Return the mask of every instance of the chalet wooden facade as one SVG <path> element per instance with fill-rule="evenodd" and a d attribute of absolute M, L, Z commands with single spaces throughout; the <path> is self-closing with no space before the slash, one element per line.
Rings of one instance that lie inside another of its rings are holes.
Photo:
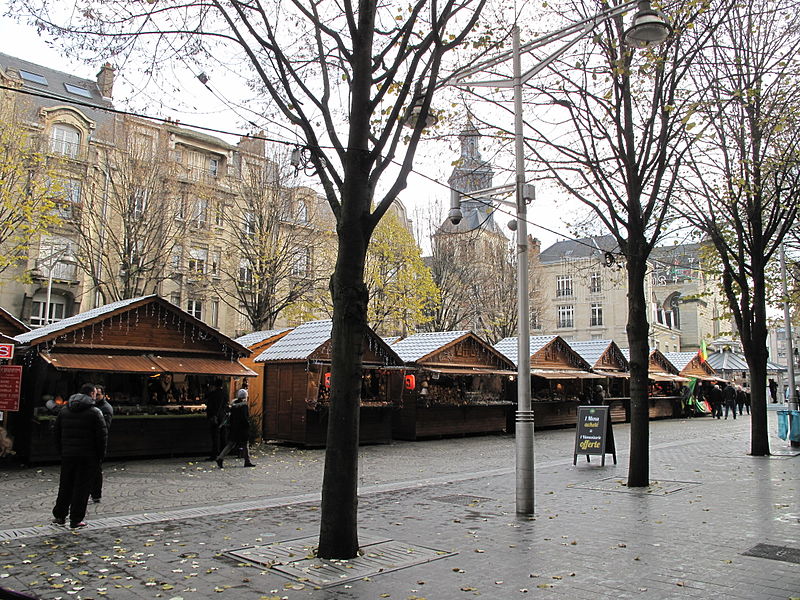
<path fill-rule="evenodd" d="M 256 364 L 263 363 L 263 438 L 316 447 L 325 447 L 327 435 L 332 321 L 326 320 L 309 322 L 299 326 L 276 341 L 254 359 Z M 380 337 L 370 330 L 364 344 L 360 424 L 360 443 L 391 443 L 392 398 L 402 395 L 404 374 L 399 357 Z"/>
<path fill-rule="evenodd" d="M 603 376 L 591 372 L 589 363 L 564 340 L 559 336 L 531 336 L 530 341 L 531 388 L 532 404 L 536 428 L 556 427 L 574 425 L 577 420 L 577 406 L 588 402 L 591 389 Z M 517 337 L 508 337 L 499 342 L 493 347 L 517 364 Z"/>
<path fill-rule="evenodd" d="M 409 387 L 401 397 L 395 399 L 396 410 L 393 421 L 393 436 L 398 439 L 411 440 L 433 437 L 498 432 L 506 431 L 508 415 L 516 406 L 509 399 L 508 386 L 509 378 L 516 375 L 513 363 L 474 333 L 468 331 L 418 333 L 391 345 L 404 362 L 410 374 L 406 380 Z"/>
<path fill-rule="evenodd" d="M 589 341 L 569 342 L 570 347 L 577 352 L 590 366 L 593 372 L 606 378 L 599 381 L 605 392 L 605 399 L 604 403 L 610 407 L 609 411 L 612 422 L 627 422 L 630 418 L 630 405 L 629 364 L 622 351 L 613 340 L 593 340 Z"/>
<path fill-rule="evenodd" d="M 219 377 L 238 386 L 244 378 L 255 374 L 237 360 L 248 353 L 247 349 L 160 297 L 148 296 L 111 303 L 16 336 L 17 348 L 16 363 L 23 366 L 22 398 L 19 412 L 11 415 L 8 427 L 16 437 L 15 450 L 28 462 L 57 460 L 51 432 L 53 416 L 47 401 L 62 404 L 86 382 L 104 385 L 115 412 L 109 442 L 108 457 L 116 457 L 209 454 L 210 441 L 203 397 L 212 379 Z"/>
<path fill-rule="evenodd" d="M 649 356 L 649 414 L 650 418 L 660 418 L 677 417 L 681 415 L 681 407 L 680 388 L 682 384 L 688 382 L 689 378 L 681 376 L 677 367 L 658 349 L 653 349 Z"/>

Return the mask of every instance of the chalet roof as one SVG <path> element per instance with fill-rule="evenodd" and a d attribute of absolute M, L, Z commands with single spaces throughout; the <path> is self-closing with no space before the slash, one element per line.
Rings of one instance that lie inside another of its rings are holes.
<path fill-rule="evenodd" d="M 694 352 L 670 352 L 664 353 L 664 356 L 677 368 L 680 373 L 698 354 L 696 351 Z"/>
<path fill-rule="evenodd" d="M 0 69 L 19 79 L 23 89 L 37 95 L 29 97 L 33 106 L 48 108 L 67 105 L 72 105 L 98 124 L 113 120 L 113 114 L 103 109 L 113 107 L 113 103 L 108 99 L 102 97 L 96 80 L 83 78 L 43 66 L 8 54 L 0 53 Z M 38 81 L 20 76 L 20 70 L 37 76 Z M 85 95 L 71 92 L 69 88 L 85 90 Z"/>
<path fill-rule="evenodd" d="M 569 346 L 579 354 L 585 360 L 593 367 L 607 350 L 610 345 L 614 343 L 612 340 L 592 340 L 590 341 L 572 341 L 568 342 Z"/>
<path fill-rule="evenodd" d="M 727 371 L 748 371 L 749 367 L 744 356 L 739 353 L 726 350 L 710 353 L 706 360 L 713 369 L 720 372 Z M 767 361 L 767 372 L 783 372 L 787 371 L 787 367 L 782 366 L 770 361 Z"/>
<path fill-rule="evenodd" d="M 648 356 L 648 363 L 650 364 L 663 362 L 665 365 L 670 375 L 676 375 L 681 371 L 667 357 L 664 353 L 657 349 L 652 349 Z M 626 359 L 626 360 L 630 361 L 630 348 L 623 348 L 622 352 Z M 653 373 L 652 368 L 651 370 L 651 376 Z"/>
<path fill-rule="evenodd" d="M 459 330 L 461 331 L 441 332 L 428 332 L 415 334 L 392 344 L 392 348 L 404 362 L 416 362 L 432 353 L 453 342 L 471 333 L 467 330 Z"/>
<path fill-rule="evenodd" d="M 279 360 L 305 360 L 318 348 L 330 339 L 332 330 L 332 320 L 320 320 L 305 323 L 297 327 L 255 358 L 255 362 L 261 362 Z"/>
<path fill-rule="evenodd" d="M 290 330 L 292 328 L 278 328 L 280 329 L 263 330 L 249 333 L 236 338 L 234 341 L 245 347 L 249 348 L 270 338 Z"/>
<path fill-rule="evenodd" d="M 212 338 L 218 339 L 221 343 L 240 355 L 249 355 L 248 349 L 166 300 L 155 294 L 135 298 L 119 300 L 52 323 L 19 335 L 14 338 L 18 343 L 28 345 L 37 345 L 57 338 L 65 334 L 102 321 L 114 315 L 153 303 L 158 303 L 180 315 L 181 318 L 203 331 Z"/>
<path fill-rule="evenodd" d="M 516 365 L 518 364 L 517 357 L 518 357 L 517 336 L 504 338 L 494 345 L 495 350 L 499 351 Z M 530 336 L 530 348 L 531 356 L 543 348 L 547 344 L 559 336 L 549 335 L 547 336 Z"/>
<path fill-rule="evenodd" d="M 8 336 L 18 335 L 25 332 L 30 331 L 30 327 L 15 317 L 9 312 L 1 307 L 0 308 L 0 332 Z"/>
<path fill-rule="evenodd" d="M 386 337 L 382 337 L 383 341 L 390 345 L 394 344 L 396 342 L 402 338 L 402 336 L 390 336 Z"/>
<path fill-rule="evenodd" d="M 565 240 L 557 242 L 547 248 L 540 253 L 539 258 L 540 263 L 545 264 L 559 262 L 566 259 L 582 259 L 594 257 L 601 258 L 607 252 L 619 252 L 619 248 L 615 238 L 611 235 L 589 237 L 575 240 Z"/>

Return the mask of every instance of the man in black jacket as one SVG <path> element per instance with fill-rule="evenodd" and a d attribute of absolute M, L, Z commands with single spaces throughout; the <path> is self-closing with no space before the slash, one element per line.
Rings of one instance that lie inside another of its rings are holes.
<path fill-rule="evenodd" d="M 101 412 L 94 404 L 95 388 L 93 384 L 84 384 L 79 392 L 70 397 L 66 406 L 57 415 L 54 428 L 56 447 L 61 456 L 61 466 L 58 495 L 53 510 L 54 523 L 64 525 L 69 515 L 71 529 L 75 529 L 87 526 L 83 520 L 86 514 L 90 488 L 106 451 L 107 437 L 106 423 Z"/>
<path fill-rule="evenodd" d="M 219 378 L 215 378 L 212 383 L 211 390 L 206 393 L 205 397 L 206 409 L 206 413 L 211 441 L 211 451 L 207 460 L 210 461 L 216 460 L 219 453 L 225 442 L 222 438 L 224 434 L 222 428 L 227 412 L 228 399 L 223 389 L 223 381 Z"/>

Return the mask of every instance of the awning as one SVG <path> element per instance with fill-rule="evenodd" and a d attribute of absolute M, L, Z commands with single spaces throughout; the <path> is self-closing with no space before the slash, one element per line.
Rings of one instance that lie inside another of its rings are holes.
<path fill-rule="evenodd" d="M 630 372 L 626 371 L 615 370 L 607 369 L 594 369 L 594 372 L 604 377 L 625 378 L 630 378 Z"/>
<path fill-rule="evenodd" d="M 648 378 L 653 381 L 664 381 L 683 382 L 687 382 L 691 380 L 688 377 L 684 377 L 677 375 L 667 373 L 659 372 L 651 372 L 648 374 Z"/>
<path fill-rule="evenodd" d="M 105 372 L 142 373 L 152 374 L 161 372 L 159 366 L 146 356 L 140 355 L 88 354 L 54 353 L 41 353 L 42 358 L 57 369 L 64 370 L 96 371 Z"/>
<path fill-rule="evenodd" d="M 236 361 L 215 358 L 179 357 L 169 357 L 99 353 L 66 353 L 55 352 L 41 354 L 42 358 L 57 369 L 66 370 L 147 374 L 156 374 L 164 372 L 230 376 L 256 376 L 256 373 Z"/>
<path fill-rule="evenodd" d="M 515 376 L 517 375 L 517 371 L 497 369 L 470 367 L 439 367 L 435 368 L 420 366 L 421 370 L 427 371 L 435 373 L 461 375 L 498 375 Z"/>
<path fill-rule="evenodd" d="M 582 371 L 547 369 L 532 369 L 530 374 L 548 379 L 599 379 L 606 376 L 584 371 Z"/>
<path fill-rule="evenodd" d="M 255 372 L 236 361 L 217 358 L 183 357 L 173 357 L 153 356 L 152 360 L 160 367 L 162 372 L 228 376 L 245 377 L 258 376 Z"/>

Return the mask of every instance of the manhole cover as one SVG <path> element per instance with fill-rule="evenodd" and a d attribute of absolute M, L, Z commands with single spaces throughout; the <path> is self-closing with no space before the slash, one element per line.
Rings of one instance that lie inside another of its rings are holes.
<path fill-rule="evenodd" d="M 483 497 L 471 495 L 455 494 L 453 495 L 442 496 L 431 498 L 435 501 L 467 506 L 475 505 L 487 501 L 491 501 L 492 498 Z"/>
<path fill-rule="evenodd" d="M 313 552 L 319 540 L 315 536 L 277 543 L 224 551 L 225 555 L 271 569 L 287 578 L 316 587 L 330 587 L 382 573 L 394 571 L 454 555 L 454 552 L 444 551 L 388 539 L 371 539 L 361 544 L 363 554 L 351 560 L 327 560 L 313 557 Z"/>
<path fill-rule="evenodd" d="M 758 544 L 742 553 L 742 555 L 782 561 L 800 564 L 800 549 L 786 546 L 781 546 L 766 544 Z"/>
<path fill-rule="evenodd" d="M 625 480 L 619 478 L 613 477 L 596 481 L 577 484 L 571 484 L 567 487 L 573 488 L 612 492 L 640 494 L 655 495 L 663 496 L 681 491 L 700 484 L 696 482 L 661 480 L 653 480 L 648 487 L 628 487 Z"/>

